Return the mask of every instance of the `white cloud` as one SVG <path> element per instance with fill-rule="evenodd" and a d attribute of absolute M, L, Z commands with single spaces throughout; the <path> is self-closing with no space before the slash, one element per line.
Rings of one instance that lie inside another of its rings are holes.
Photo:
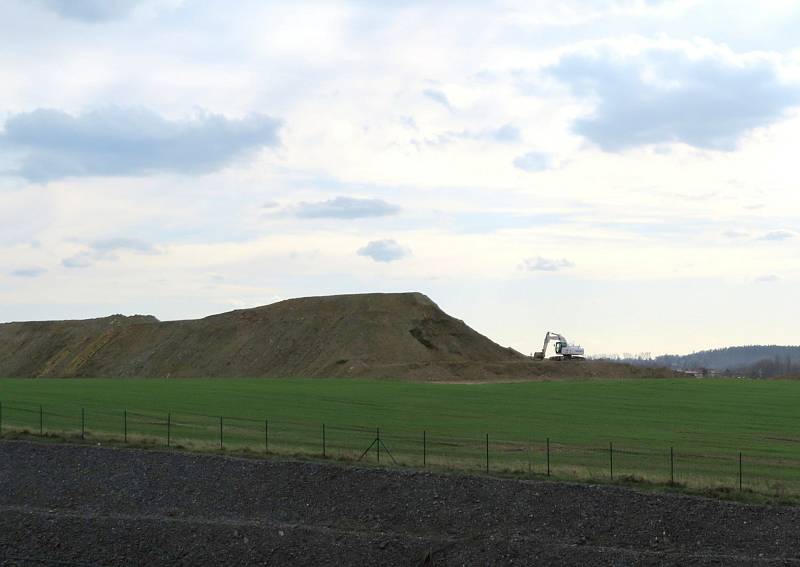
<path fill-rule="evenodd" d="M 322 202 L 301 202 L 289 208 L 290 213 L 299 218 L 312 219 L 322 218 L 353 219 L 388 216 L 399 213 L 401 209 L 399 206 L 389 203 L 381 199 L 370 199 L 343 197 L 339 196 Z"/>
<path fill-rule="evenodd" d="M 442 91 L 438 89 L 429 88 L 424 90 L 423 89 L 423 94 L 430 99 L 440 104 L 446 108 L 452 111 L 452 106 L 446 94 Z"/>
<path fill-rule="evenodd" d="M 158 254 L 158 249 L 148 242 L 133 238 L 112 238 L 94 241 L 90 246 L 96 253 L 105 256 L 109 255 L 121 250 L 125 250 L 143 254 Z"/>
<path fill-rule="evenodd" d="M 30 112 L 11 115 L 5 122 L 5 130 L 0 137 L 0 149 L 23 155 L 17 173 L 30 181 L 40 182 L 69 177 L 143 175 L 161 172 L 203 173 L 219 169 L 239 157 L 260 147 L 277 145 L 280 122 L 265 115 L 253 114 L 241 119 L 229 119 L 221 115 L 200 113 L 188 120 L 168 120 L 152 111 L 141 108 L 107 108 L 74 116 L 58 110 L 40 109 Z"/>
<path fill-rule="evenodd" d="M 793 231 L 784 229 L 778 229 L 769 231 L 758 237 L 758 240 L 767 241 L 781 241 L 791 239 L 796 237 L 797 233 Z"/>
<path fill-rule="evenodd" d="M 298 295 L 420 288 L 494 338 L 524 350 L 530 331 L 516 320 L 554 320 L 566 328 L 580 326 L 591 350 L 682 350 L 735 341 L 748 326 L 769 329 L 768 341 L 792 335 L 790 318 L 777 316 L 800 277 L 795 240 L 758 241 L 774 229 L 796 231 L 800 197 L 794 179 L 800 120 L 786 104 L 800 75 L 795 35 L 800 9 L 788 2 L 751 7 L 741 0 L 728 10 L 689 0 L 651 4 L 643 0 L 462 2 L 443 8 L 419 2 L 298 4 L 251 1 L 228 3 L 145 0 L 129 13 L 123 9 L 92 25 L 77 3 L 60 3 L 73 14 L 46 13 L 36 1 L 8 0 L 0 20 L 0 135 L 0 304 L 3 318 L 103 315 L 127 309 L 177 319 Z M 355 252 L 390 235 L 406 256 L 379 264 Z M 560 81 L 542 71 L 568 61 L 570 56 L 597 57 L 597 64 Z M 257 141 L 243 134 L 264 113 L 281 118 L 281 128 Z M 578 301 L 575 317 L 529 297 L 532 274 L 570 277 L 538 277 L 535 284 L 557 305 Z M 159 245 L 160 254 L 148 253 L 148 246 L 101 244 L 105 235 L 134 235 Z M 709 314 L 697 334 L 680 333 L 691 310 Z M 754 278 L 777 266 L 784 285 L 754 286 Z M 47 272 L 35 277 L 13 277 L 11 271 L 42 266 Z M 645 310 L 660 324 L 638 332 Z M 24 131 L 7 129 L 19 116 L 31 119 Z M 53 115 L 37 120 L 36 109 L 52 109 Z M 208 116 L 223 117 L 219 134 Z M 621 303 L 640 306 L 617 314 Z M 68 269 L 66 265 L 92 265 L 90 270 Z M 144 119 L 129 109 L 147 109 Z"/>
<path fill-rule="evenodd" d="M 411 253 L 393 239 L 384 239 L 382 240 L 370 241 L 367 245 L 357 250 L 358 255 L 367 257 L 377 262 L 382 262 L 386 263 L 396 261 L 406 257 Z"/>
<path fill-rule="evenodd" d="M 530 152 L 519 156 L 513 160 L 513 165 L 517 168 L 527 172 L 537 172 L 544 171 L 552 167 L 552 161 L 549 155 L 539 152 Z"/>
<path fill-rule="evenodd" d="M 779 276 L 773 274 L 769 274 L 758 277 L 755 279 L 756 283 L 774 283 L 780 280 Z"/>
<path fill-rule="evenodd" d="M 47 271 L 46 269 L 39 267 L 30 267 L 26 268 L 19 268 L 11 271 L 10 274 L 15 277 L 34 278 L 44 275 Z"/>
<path fill-rule="evenodd" d="M 519 142 L 521 139 L 521 133 L 519 128 L 513 124 L 507 123 L 493 132 L 493 138 L 500 142 L 506 143 Z"/>
<path fill-rule="evenodd" d="M 566 259 L 550 259 L 539 256 L 536 257 L 524 259 L 519 268 L 526 271 L 543 271 L 550 272 L 557 271 L 562 269 L 574 267 L 574 264 L 570 261 Z"/>
<path fill-rule="evenodd" d="M 62 17 L 87 22 L 100 22 L 118 19 L 127 15 L 143 0 L 38 0 L 39 3 Z"/>
<path fill-rule="evenodd" d="M 740 230 L 730 229 L 732 230 L 727 230 L 723 232 L 723 236 L 730 239 L 737 239 L 746 238 L 750 235 L 748 232 Z"/>
<path fill-rule="evenodd" d="M 502 144 L 514 144 L 521 141 L 522 134 L 520 129 L 512 123 L 507 123 L 499 127 L 486 128 L 478 131 L 468 130 L 468 129 L 457 131 L 450 130 L 436 134 L 435 136 L 423 138 L 419 143 L 433 147 L 439 147 L 461 141 L 472 141 L 485 142 L 490 141 Z"/>
<path fill-rule="evenodd" d="M 769 125 L 785 118 L 788 109 L 800 103 L 800 86 L 783 80 L 774 59 L 761 56 L 744 56 L 719 48 L 700 50 L 694 45 L 649 47 L 634 53 L 625 53 L 608 49 L 575 52 L 565 55 L 547 71 L 550 75 L 568 85 L 577 96 L 594 102 L 595 108 L 589 115 L 576 119 L 574 130 L 607 151 L 620 151 L 643 145 L 680 142 L 699 148 L 732 151 L 742 136 L 755 128 Z"/>
<path fill-rule="evenodd" d="M 89 267 L 93 264 L 94 258 L 92 254 L 84 251 L 62 260 L 62 266 L 69 268 L 85 268 Z"/>
<path fill-rule="evenodd" d="M 62 260 L 62 266 L 69 268 L 86 268 L 91 266 L 98 261 L 111 261 L 118 260 L 118 252 L 128 252 L 138 254 L 152 255 L 160 253 L 159 249 L 147 242 L 133 238 L 111 238 L 94 241 L 89 245 L 87 250 L 83 250 L 69 257 Z"/>

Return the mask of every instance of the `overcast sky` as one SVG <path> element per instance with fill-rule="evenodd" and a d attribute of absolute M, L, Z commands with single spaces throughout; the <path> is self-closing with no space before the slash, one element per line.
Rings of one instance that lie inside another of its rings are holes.
<path fill-rule="evenodd" d="M 115 313 L 148 313 L 163 319 L 191 318 L 300 296 L 377 291 L 423 291 L 450 313 L 502 344 L 531 353 L 549 328 L 585 345 L 588 353 L 686 352 L 717 346 L 759 343 L 798 344 L 800 261 L 800 46 L 800 5 L 794 0 L 648 0 L 300 2 L 165 0 L 2 0 L 0 7 L 0 321 L 97 317 Z"/>

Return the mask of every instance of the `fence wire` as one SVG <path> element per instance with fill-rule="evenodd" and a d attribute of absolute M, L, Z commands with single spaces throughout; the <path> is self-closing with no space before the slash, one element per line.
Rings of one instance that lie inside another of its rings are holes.
<path fill-rule="evenodd" d="M 772 451 L 736 451 L 729 447 L 715 452 L 684 451 L 674 446 L 644 446 L 628 442 L 591 445 L 570 444 L 547 438 L 507 439 L 480 432 L 469 435 L 422 429 L 369 427 L 349 424 L 307 422 L 294 420 L 178 412 L 84 408 L 54 410 L 41 405 L 19 402 L 0 402 L 0 435 L 20 434 L 67 437 L 142 445 L 170 446 L 195 450 L 219 450 L 318 457 L 421 468 L 449 469 L 529 476 L 546 476 L 571 479 L 615 479 L 635 482 L 672 483 L 693 488 L 717 488 L 727 490 L 744 490 L 772 495 L 800 497 L 800 445 L 797 458 L 790 448 L 782 447 Z"/>

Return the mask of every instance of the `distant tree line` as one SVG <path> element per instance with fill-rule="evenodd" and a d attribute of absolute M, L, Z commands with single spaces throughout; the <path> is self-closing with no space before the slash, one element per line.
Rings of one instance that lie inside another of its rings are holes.
<path fill-rule="evenodd" d="M 652 357 L 650 353 L 611 355 L 605 355 L 593 358 L 616 361 L 636 365 L 666 367 L 680 370 L 723 375 L 744 376 L 756 378 L 795 377 L 800 378 L 800 346 L 762 345 L 749 345 L 705 350 L 685 355 L 663 355 Z"/>

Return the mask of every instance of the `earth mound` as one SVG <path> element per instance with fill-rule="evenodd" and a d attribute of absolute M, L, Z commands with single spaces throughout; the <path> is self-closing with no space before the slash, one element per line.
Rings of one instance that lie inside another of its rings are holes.
<path fill-rule="evenodd" d="M 664 374 L 660 371 L 599 362 L 535 362 L 513 349 L 502 347 L 441 310 L 432 300 L 420 293 L 342 295 L 293 299 L 261 307 L 233 311 L 196 320 L 162 322 L 151 316 L 115 316 L 79 321 L 24 322 L 0 324 L 0 377 L 363 377 L 432 380 L 501 380 L 558 377 L 625 377 Z"/>

